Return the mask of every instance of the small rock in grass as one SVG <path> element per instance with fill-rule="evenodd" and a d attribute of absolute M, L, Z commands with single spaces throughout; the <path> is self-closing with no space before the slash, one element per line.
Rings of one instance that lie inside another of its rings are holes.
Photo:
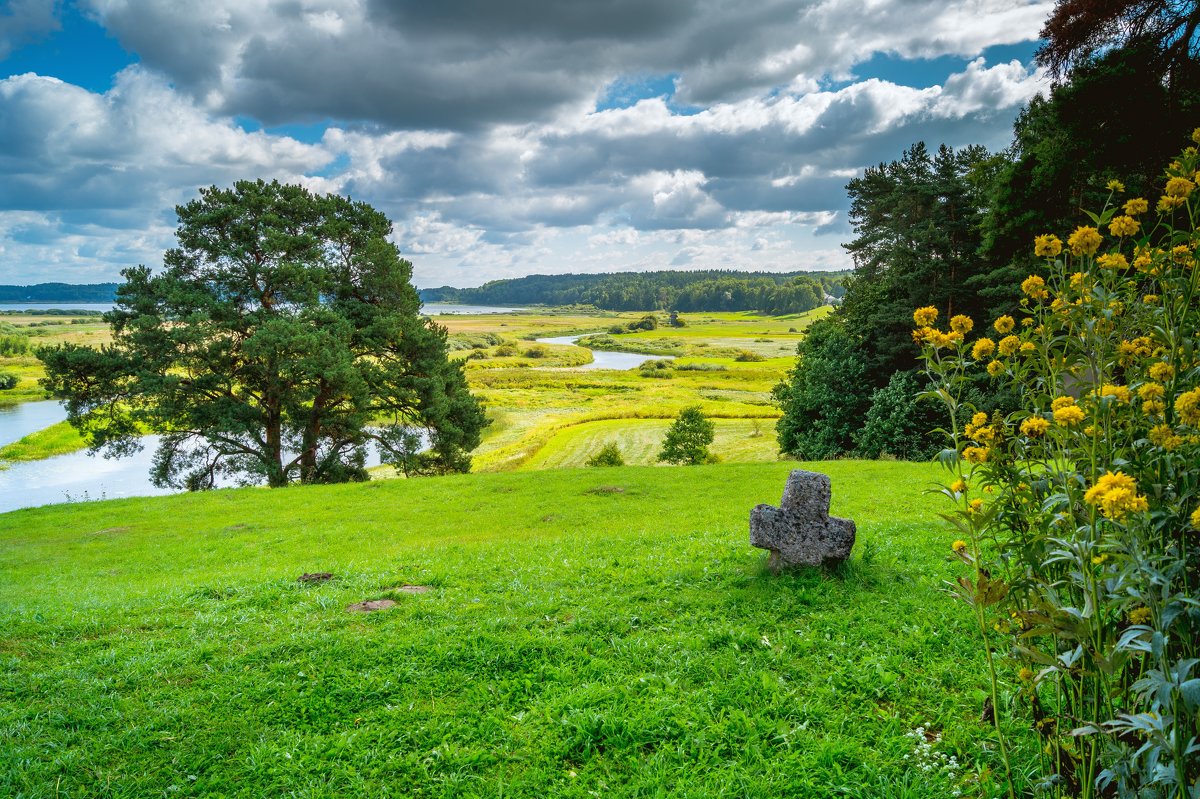
<path fill-rule="evenodd" d="M 299 582 L 308 584 L 324 582 L 333 579 L 334 575 L 331 573 L 324 572 L 320 573 L 306 573 L 301 575 L 298 579 Z"/>
<path fill-rule="evenodd" d="M 832 486 L 828 475 L 802 470 L 793 470 L 789 476 L 779 508 L 763 504 L 756 506 L 750 513 L 750 544 L 772 552 L 767 565 L 774 574 L 793 566 L 833 566 L 847 559 L 855 542 L 856 528 L 854 521 L 828 516 Z"/>
<path fill-rule="evenodd" d="M 359 612 L 364 613 L 389 609 L 398 605 L 394 600 L 386 599 L 370 600 L 354 604 L 347 607 L 347 612 Z"/>

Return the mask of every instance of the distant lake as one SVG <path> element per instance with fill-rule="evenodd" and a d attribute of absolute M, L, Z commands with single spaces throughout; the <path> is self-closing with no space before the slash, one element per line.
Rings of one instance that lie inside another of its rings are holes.
<path fill-rule="evenodd" d="M 424 303 L 422 310 L 423 314 L 431 316 L 446 314 L 486 314 L 509 313 L 526 309 L 519 307 L 509 307 L 435 303 Z M 48 303 L 16 303 L 0 302 L 0 312 L 7 311 L 48 310 L 54 309 L 63 310 L 78 310 L 109 311 L 114 307 L 114 303 L 74 303 L 70 302 Z"/>

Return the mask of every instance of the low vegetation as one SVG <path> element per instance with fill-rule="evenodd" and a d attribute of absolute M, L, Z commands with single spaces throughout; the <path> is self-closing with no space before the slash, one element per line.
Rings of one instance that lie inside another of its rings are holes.
<path fill-rule="evenodd" d="M 940 473 L 926 464 L 839 462 L 820 466 L 834 477 L 833 512 L 859 522 L 857 555 L 842 571 L 770 577 L 746 539 L 746 515 L 755 502 L 777 502 L 790 464 L 564 470 L 267 490 L 247 489 L 18 511 L 0 518 L 0 664 L 0 794 L 25 797 L 181 795 L 426 796 L 727 796 L 898 797 L 992 796 L 1000 763 L 979 717 L 988 686 L 968 618 L 942 589 L 959 571 L 946 557 L 950 536 L 936 516 L 937 499 L 913 492 Z M 365 615 L 345 612 L 350 603 L 392 597 L 396 609 Z M 1013 760 L 1022 767 L 1037 744 L 1015 726 Z M 297 576 L 331 571 L 333 581 L 305 586 Z M 389 593 L 404 583 L 433 587 L 423 595 Z"/>

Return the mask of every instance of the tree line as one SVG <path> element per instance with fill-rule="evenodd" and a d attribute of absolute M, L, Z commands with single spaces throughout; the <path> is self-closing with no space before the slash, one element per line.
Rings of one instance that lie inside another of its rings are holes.
<path fill-rule="evenodd" d="M 724 270 L 660 271 L 637 273 L 539 275 L 492 281 L 475 288 L 440 287 L 420 290 L 422 300 L 428 302 L 453 302 L 488 305 L 590 305 L 603 310 L 754 311 L 777 314 L 801 313 L 829 303 L 827 297 L 840 297 L 843 293 L 842 281 L 846 272 L 795 272 L 778 274 Z"/>
<path fill-rule="evenodd" d="M 0 285 L 0 302 L 75 302 L 112 303 L 115 297 L 119 283 L 108 283 L 79 285 L 54 282 L 29 285 Z"/>

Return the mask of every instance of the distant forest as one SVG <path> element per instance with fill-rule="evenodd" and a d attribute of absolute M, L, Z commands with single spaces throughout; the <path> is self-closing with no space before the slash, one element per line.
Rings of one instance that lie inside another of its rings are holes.
<path fill-rule="evenodd" d="M 44 283 L 27 286 L 9 285 L 0 285 L 0 302 L 23 302 L 50 303 L 54 302 L 111 303 L 114 299 L 118 283 L 107 283 L 83 285 L 77 285 L 61 283 Z"/>
<path fill-rule="evenodd" d="M 590 305 L 602 310 L 753 311 L 776 314 L 804 312 L 828 303 L 826 296 L 840 298 L 844 292 L 842 281 L 848 272 L 795 272 L 778 274 L 724 270 L 664 271 L 632 273 L 540 275 L 492 281 L 476 288 L 455 288 L 447 286 L 420 290 L 422 301 L 491 305 Z"/>

